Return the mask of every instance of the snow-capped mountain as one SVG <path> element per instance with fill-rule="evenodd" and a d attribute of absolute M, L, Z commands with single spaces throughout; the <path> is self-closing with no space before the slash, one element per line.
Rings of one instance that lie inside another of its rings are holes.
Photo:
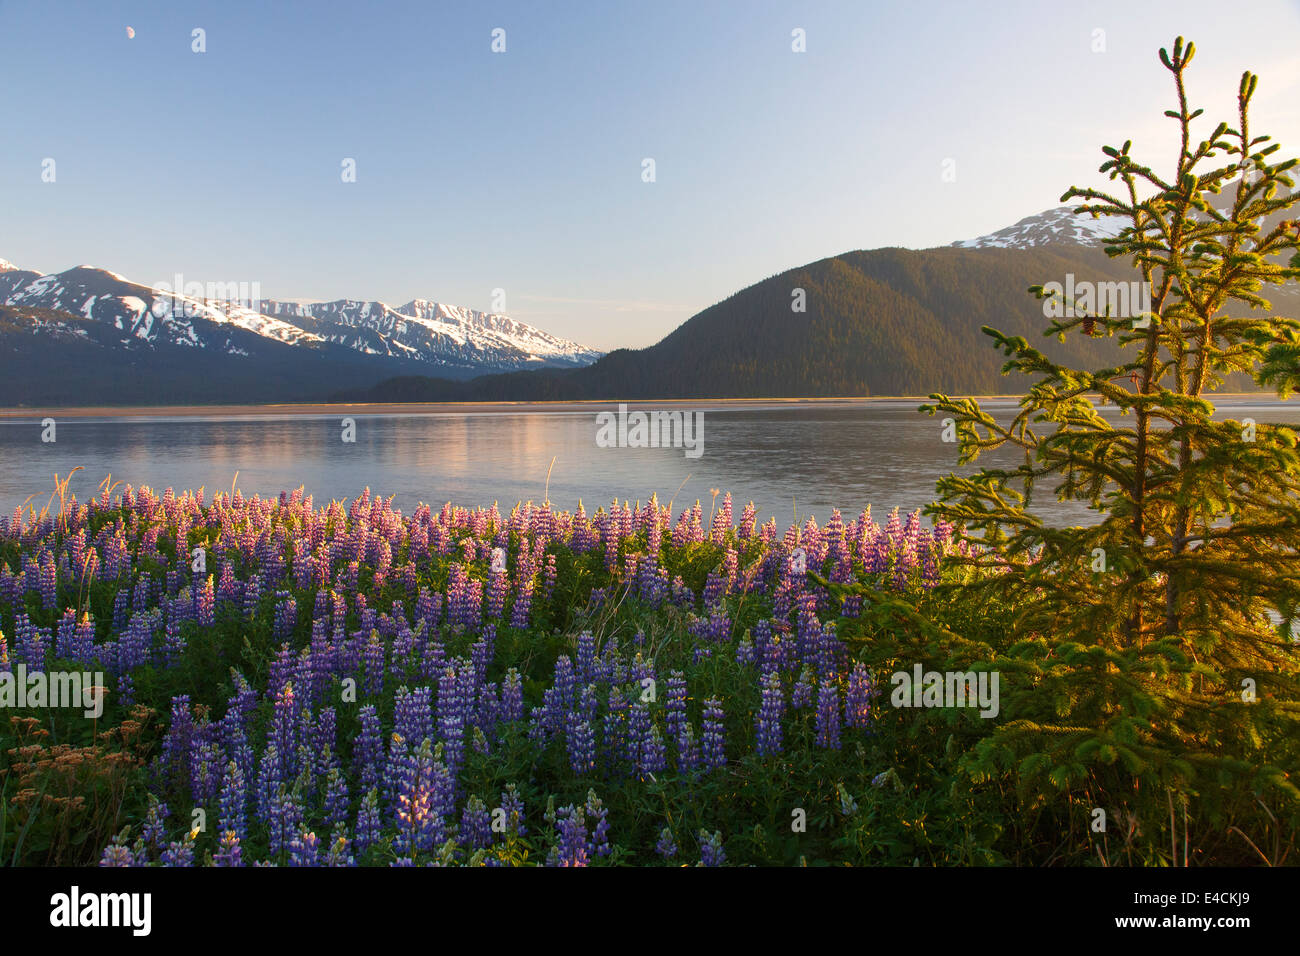
<path fill-rule="evenodd" d="M 0 259 L 0 305 L 57 311 L 111 327 L 121 333 L 117 341 L 122 347 L 179 346 L 247 356 L 250 340 L 239 331 L 285 345 L 310 347 L 315 351 L 343 348 L 363 356 L 381 356 L 411 365 L 411 372 L 436 373 L 438 368 L 483 372 L 545 367 L 574 367 L 589 364 L 604 354 L 506 317 L 418 299 L 396 309 L 381 302 L 346 300 L 318 303 L 265 300 L 253 303 L 181 295 L 135 282 L 107 270 L 82 265 L 51 276 L 23 269 Z"/>
<path fill-rule="evenodd" d="M 977 238 L 953 242 L 951 246 L 965 248 L 1029 248 L 1052 244 L 1064 244 L 1100 247 L 1105 239 L 1117 236 L 1130 221 L 1124 216 L 1093 216 L 1089 213 L 1081 214 L 1074 211 L 1080 207 L 1076 205 L 1056 207 L 1021 219 L 1013 225 Z M 1232 180 L 1218 194 L 1205 197 L 1218 210 L 1230 209 L 1235 200 L 1236 180 Z M 1269 229 L 1280 218 L 1280 213 L 1268 219 L 1265 225 Z"/>
<path fill-rule="evenodd" d="M 284 320 L 323 340 L 345 346 L 366 354 L 379 354 L 433 364 L 466 364 L 496 369 L 506 369 L 550 366 L 573 367 L 593 363 L 602 353 L 554 336 L 508 317 L 425 300 L 416 300 L 395 308 L 378 301 L 337 300 L 332 302 L 308 303 L 266 300 L 258 306 L 264 315 Z"/>
<path fill-rule="evenodd" d="M 1105 238 L 1117 236 L 1126 222 L 1122 217 L 1110 217 L 1075 214 L 1076 206 L 1061 206 L 1022 219 L 1013 225 L 981 237 L 953 242 L 953 246 L 967 248 L 1026 248 L 1057 243 L 1080 245 L 1100 245 Z"/>

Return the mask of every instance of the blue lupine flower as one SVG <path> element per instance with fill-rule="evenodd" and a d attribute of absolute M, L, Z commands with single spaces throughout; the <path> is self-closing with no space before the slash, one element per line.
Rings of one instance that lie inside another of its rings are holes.
<path fill-rule="evenodd" d="M 459 843 L 472 849 L 485 848 L 491 845 L 492 837 L 492 826 L 491 817 L 484 802 L 474 794 L 467 801 L 462 814 L 458 838 Z"/>
<path fill-rule="evenodd" d="M 755 717 L 756 749 L 761 756 L 781 753 L 783 748 L 783 734 L 782 719 L 784 708 L 784 697 L 779 673 L 771 672 L 762 680 L 761 707 Z"/>
<path fill-rule="evenodd" d="M 837 786 L 837 793 L 839 797 L 841 806 L 841 813 L 846 816 L 850 816 L 856 814 L 858 806 L 855 800 L 841 782 Z"/>
<path fill-rule="evenodd" d="M 665 860 L 670 859 L 677 854 L 677 847 L 670 828 L 664 827 L 661 831 L 659 838 L 655 846 L 656 852 Z"/>
<path fill-rule="evenodd" d="M 134 858 L 130 849 L 118 843 L 112 843 L 103 850 L 100 863 L 100 867 L 129 867 L 133 865 Z"/>
<path fill-rule="evenodd" d="M 801 671 L 800 676 L 793 689 L 791 699 L 791 707 L 795 709 L 801 709 L 809 707 L 813 700 L 813 686 L 811 669 L 805 666 Z"/>
<path fill-rule="evenodd" d="M 863 663 L 857 662 L 848 678 L 844 705 L 846 726 L 858 728 L 870 726 L 874 722 L 870 704 L 877 693 L 873 679 Z"/>
<path fill-rule="evenodd" d="M 591 857 L 607 856 L 612 852 L 608 840 L 609 825 L 607 819 L 608 811 L 597 796 L 594 790 L 589 789 L 585 806 L 586 815 L 588 819 L 595 821 L 592 831 L 590 843 Z"/>
<path fill-rule="evenodd" d="M 289 844 L 289 866 L 294 867 L 313 867 L 318 865 L 317 859 L 318 853 L 318 840 L 314 832 L 307 832 L 294 837 Z"/>
<path fill-rule="evenodd" d="M 220 867 L 238 867 L 243 866 L 241 842 L 239 836 L 232 831 L 224 831 L 220 838 L 217 851 L 213 856 L 213 865 Z"/>
<path fill-rule="evenodd" d="M 595 772 L 595 735 L 588 720 L 569 720 L 566 730 L 566 745 L 572 770 L 578 777 Z"/>
<path fill-rule="evenodd" d="M 501 718 L 506 721 L 517 721 L 521 719 L 523 714 L 522 679 L 517 669 L 513 667 L 507 671 L 502 688 L 501 697 Z"/>
<path fill-rule="evenodd" d="M 651 726 L 648 732 L 643 736 L 637 764 L 640 779 L 645 779 L 650 775 L 663 771 L 667 765 L 666 750 L 663 740 L 657 727 Z"/>
<path fill-rule="evenodd" d="M 707 830 L 701 829 L 699 833 L 699 838 L 701 845 L 701 859 L 700 866 L 709 867 L 715 867 L 723 865 L 726 861 L 726 857 L 722 842 L 721 832 L 717 831 L 710 835 Z"/>
<path fill-rule="evenodd" d="M 381 825 L 380 818 L 378 794 L 377 790 L 372 788 L 363 798 L 357 819 L 355 844 L 359 853 L 379 842 Z"/>
<path fill-rule="evenodd" d="M 142 828 L 142 835 L 147 845 L 157 850 L 162 850 L 166 842 L 164 823 L 170 812 L 166 804 L 158 800 L 151 794 L 149 798 L 149 806 L 146 812 L 146 818 Z"/>
<path fill-rule="evenodd" d="M 324 820 L 326 824 L 332 827 L 343 823 L 346 818 L 349 805 L 349 791 L 346 777 L 341 773 L 338 767 L 332 767 L 329 771 L 327 777 L 324 805 Z"/>
<path fill-rule="evenodd" d="M 720 701 L 715 697 L 706 698 L 702 727 L 701 747 L 704 764 L 708 769 L 718 769 L 726 764 L 724 714 Z"/>
<path fill-rule="evenodd" d="M 507 785 L 506 790 L 501 793 L 501 809 L 505 811 L 505 821 L 507 829 L 511 830 L 518 836 L 523 837 L 528 831 L 525 823 L 524 804 L 513 783 Z"/>
<path fill-rule="evenodd" d="M 379 783 L 382 754 L 382 742 L 378 716 L 374 705 L 366 704 L 360 710 L 359 715 L 361 730 L 354 747 L 354 765 L 358 768 L 360 784 L 363 791 L 376 787 Z"/>
<path fill-rule="evenodd" d="M 583 808 L 570 805 L 556 810 L 557 842 L 548 855 L 547 865 L 557 867 L 575 867 L 586 866 L 590 863 L 589 852 L 589 843 L 584 819 Z"/>
<path fill-rule="evenodd" d="M 830 682 L 824 682 L 819 689 L 818 704 L 816 718 L 817 744 L 823 748 L 840 749 L 840 710 L 837 684 Z"/>
<path fill-rule="evenodd" d="M 233 832 L 238 840 L 242 840 L 247 834 L 246 816 L 247 796 L 245 779 L 239 764 L 232 760 L 227 763 L 219 801 L 218 825 L 221 832 Z"/>

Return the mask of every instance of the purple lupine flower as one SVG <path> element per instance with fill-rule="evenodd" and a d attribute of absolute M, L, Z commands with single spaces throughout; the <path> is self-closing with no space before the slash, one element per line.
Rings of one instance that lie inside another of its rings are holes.
<path fill-rule="evenodd" d="M 677 770 L 681 774 L 692 778 L 703 765 L 699 744 L 696 739 L 694 729 L 690 723 L 686 722 L 682 726 L 677 736 Z"/>
<path fill-rule="evenodd" d="M 327 852 L 325 866 L 330 867 L 352 867 L 355 863 L 354 857 L 349 852 L 349 842 L 345 834 L 340 827 L 331 836 L 330 846 Z"/>
<path fill-rule="evenodd" d="M 702 598 L 705 608 L 712 608 L 720 603 L 727 590 L 726 579 L 716 571 L 712 570 L 707 574 L 705 587 Z"/>
<path fill-rule="evenodd" d="M 931 589 L 938 585 L 940 579 L 938 557 L 942 546 L 933 538 L 926 535 L 922 540 L 922 584 L 924 588 Z"/>
<path fill-rule="evenodd" d="M 303 819 L 303 813 L 301 803 L 296 792 L 287 790 L 284 784 L 280 784 L 271 800 L 270 813 L 266 821 L 269 834 L 269 848 L 272 855 L 277 856 L 286 851 L 290 843 L 301 830 Z"/>
<path fill-rule="evenodd" d="M 506 828 L 522 838 L 528 831 L 525 823 L 524 804 L 513 783 L 508 785 L 501 795 L 501 808 L 504 812 Z"/>
<path fill-rule="evenodd" d="M 332 828 L 340 825 L 345 821 L 349 804 L 349 792 L 346 778 L 336 765 L 330 768 L 326 776 L 326 786 L 323 809 L 325 823 Z"/>
<path fill-rule="evenodd" d="M 492 844 L 492 824 L 491 817 L 484 802 L 475 795 L 468 798 L 462 815 L 457 841 L 462 845 L 472 849 L 486 848 Z"/>
<path fill-rule="evenodd" d="M 624 756 L 634 767 L 638 765 L 645 742 L 652 726 L 648 706 L 638 701 L 632 703 L 628 711 L 626 745 L 624 751 Z"/>
<path fill-rule="evenodd" d="M 454 773 L 460 765 L 470 713 L 470 701 L 464 692 L 464 684 L 458 677 L 468 669 L 472 671 L 472 667 L 458 657 L 456 664 L 448 666 L 439 680 L 437 715 L 438 732 L 444 747 L 444 760 Z"/>
<path fill-rule="evenodd" d="M 686 722 L 687 700 L 687 687 L 684 675 L 680 670 L 673 670 L 669 675 L 666 683 L 667 693 L 665 704 L 665 712 L 666 728 L 670 737 L 675 739 L 679 738 Z"/>
<path fill-rule="evenodd" d="M 365 675 L 365 686 L 364 691 L 367 696 L 376 697 L 382 693 L 384 681 L 385 667 L 385 646 L 381 640 L 377 630 L 372 630 L 364 648 L 363 654 Z"/>
<path fill-rule="evenodd" d="M 274 744 L 279 753 L 279 758 L 283 765 L 282 779 L 286 781 L 296 776 L 299 770 L 297 754 L 299 743 L 298 729 L 299 715 L 292 684 L 286 682 L 275 698 L 268 737 L 268 742 Z"/>
<path fill-rule="evenodd" d="M 219 800 L 218 826 L 221 832 L 232 832 L 239 841 L 243 839 L 247 832 L 246 817 L 247 795 L 244 774 L 238 762 L 232 760 L 227 763 Z"/>
<path fill-rule="evenodd" d="M 616 763 L 624 758 L 627 752 L 628 726 L 628 700 L 617 688 L 611 688 L 608 700 L 608 709 L 603 721 L 603 738 L 609 767 L 613 767 Z"/>
<path fill-rule="evenodd" d="M 219 867 L 238 867 L 243 866 L 242 860 L 241 839 L 234 831 L 224 831 L 220 838 L 217 851 L 213 856 L 213 865 Z"/>
<path fill-rule="evenodd" d="M 571 661 L 568 655 L 560 655 L 557 659 L 554 672 L 554 687 L 557 691 L 559 708 L 566 711 L 573 709 L 575 702 L 575 696 L 578 680 Z"/>
<path fill-rule="evenodd" d="M 579 776 L 594 773 L 596 764 L 595 759 L 595 736 L 589 721 L 570 719 L 566 728 L 566 746 L 572 771 Z"/>
<path fill-rule="evenodd" d="M 811 667 L 805 666 L 801 671 L 800 675 L 793 689 L 791 699 L 791 708 L 796 709 L 803 709 L 811 706 L 813 699 L 813 685 Z"/>
<path fill-rule="evenodd" d="M 579 694 L 574 713 L 581 719 L 590 723 L 595 728 L 599 706 L 599 694 L 596 683 L 586 685 Z"/>
<path fill-rule="evenodd" d="M 200 627 L 209 628 L 215 624 L 215 595 L 213 579 L 209 574 L 202 588 L 195 591 L 195 617 Z"/>
<path fill-rule="evenodd" d="M 498 621 L 502 616 L 509 590 L 509 575 L 507 570 L 503 567 L 498 570 L 489 571 L 489 582 L 487 592 L 487 618 Z"/>
<path fill-rule="evenodd" d="M 222 781 L 222 768 L 225 761 L 225 755 L 219 744 L 212 738 L 215 727 L 206 723 L 202 728 L 202 739 L 196 740 L 191 761 L 191 793 L 194 804 L 201 806 L 210 804 L 217 797 Z"/>
<path fill-rule="evenodd" d="M 281 641 L 286 640 L 292 636 L 297 624 L 297 601 L 289 592 L 281 591 L 276 593 L 276 601 L 272 632 L 274 639 Z"/>
<path fill-rule="evenodd" d="M 274 743 L 269 743 L 266 748 L 259 763 L 256 798 L 256 806 L 258 817 L 265 823 L 270 824 L 277 811 L 276 797 L 283 789 L 285 778 L 284 769 L 280 755 Z"/>
<path fill-rule="evenodd" d="M 58 605 L 58 591 L 57 570 L 52 555 L 46 553 L 40 567 L 40 583 L 39 587 L 41 595 L 43 609 L 52 610 Z"/>
<path fill-rule="evenodd" d="M 648 733 L 643 735 L 637 763 L 637 768 L 641 779 L 664 770 L 667 764 L 666 755 L 666 749 L 658 728 L 651 725 Z"/>
<path fill-rule="evenodd" d="M 585 685 L 597 679 L 597 646 L 596 639 L 591 631 L 585 630 L 578 636 L 576 657 L 577 677 L 580 682 Z"/>
<path fill-rule="evenodd" d="M 164 822 L 170 814 L 167 805 L 150 794 L 148 811 L 142 829 L 142 836 L 147 846 L 157 850 L 162 850 L 166 843 Z"/>
<path fill-rule="evenodd" d="M 431 629 L 438 624 L 441 613 L 442 594 L 434 595 L 425 587 L 421 587 L 416 606 L 416 619 L 425 621 Z"/>
<path fill-rule="evenodd" d="M 820 684 L 816 717 L 817 745 L 829 749 L 840 749 L 840 709 L 837 683 L 827 681 Z"/>
<path fill-rule="evenodd" d="M 362 852 L 379 842 L 381 824 L 380 819 L 378 793 L 376 789 L 372 788 L 366 794 L 361 803 L 356 822 L 356 836 L 354 842 L 358 852 Z"/>
<path fill-rule="evenodd" d="M 755 718 L 756 742 L 757 752 L 763 756 L 781 753 L 783 748 L 783 737 L 782 718 L 784 707 L 784 699 L 779 672 L 769 672 L 762 680 L 761 707 Z"/>
<path fill-rule="evenodd" d="M 186 695 L 179 695 L 172 698 L 171 721 L 163 741 L 159 762 L 162 769 L 176 787 L 190 782 L 190 757 L 195 728 L 190 708 L 190 697 Z"/>
<path fill-rule="evenodd" d="M 709 697 L 705 701 L 701 738 L 701 748 L 704 765 L 708 769 L 718 769 L 726 764 L 724 714 L 719 698 Z"/>
<path fill-rule="evenodd" d="M 856 801 L 842 783 L 837 783 L 837 791 L 840 801 L 842 815 L 847 816 L 855 815 L 859 808 Z"/>
<path fill-rule="evenodd" d="M 543 574 L 543 598 L 544 602 L 550 602 L 552 596 L 557 582 L 558 574 L 555 554 L 547 555 L 547 562 Z"/>
<path fill-rule="evenodd" d="M 721 832 L 716 831 L 710 836 L 707 830 L 701 829 L 699 836 L 701 847 L 701 859 L 700 866 L 709 867 L 721 866 L 725 863 L 726 857 L 722 842 Z"/>
<path fill-rule="evenodd" d="M 410 691 L 405 688 L 399 688 L 395 697 L 394 718 L 394 731 L 413 746 L 418 746 L 424 739 L 434 739 L 431 697 L 431 687 L 423 686 Z"/>
<path fill-rule="evenodd" d="M 378 785 L 383 748 L 378 716 L 374 705 L 366 704 L 358 711 L 361 729 L 354 748 L 353 757 L 353 766 L 358 768 L 360 785 L 363 791 L 371 790 Z"/>
<path fill-rule="evenodd" d="M 592 858 L 610 855 L 612 851 L 608 841 L 609 824 L 607 820 L 608 810 L 597 796 L 593 789 L 589 789 L 587 796 L 585 807 L 586 818 L 594 821 L 589 846 L 590 854 Z"/>
<path fill-rule="evenodd" d="M 394 845 L 398 852 L 412 855 L 431 850 L 445 842 L 446 838 L 445 816 L 453 809 L 453 782 L 446 766 L 434 757 L 430 740 L 426 739 L 418 749 L 412 748 L 397 790 L 396 815 L 398 835 Z"/>
<path fill-rule="evenodd" d="M 874 722 L 870 704 L 877 693 L 872 677 L 863 663 L 857 662 L 848 678 L 844 707 L 845 711 L 845 726 L 859 728 L 869 727 Z"/>
<path fill-rule="evenodd" d="M 501 718 L 506 721 L 517 721 L 521 719 L 523 714 L 522 679 L 517 669 L 513 667 L 507 671 L 501 693 Z"/>
<path fill-rule="evenodd" d="M 134 862 L 134 856 L 129 848 L 116 842 L 106 847 L 103 851 L 99 866 L 104 867 L 131 867 Z"/>
<path fill-rule="evenodd" d="M 737 664 L 748 665 L 753 664 L 755 657 L 755 651 L 754 646 L 750 638 L 746 636 L 738 643 L 735 657 Z"/>
<path fill-rule="evenodd" d="M 571 804 L 556 811 L 556 825 L 558 838 L 547 859 L 547 866 L 564 867 L 575 867 L 586 866 L 590 863 L 588 837 L 585 824 L 583 809 Z"/>
<path fill-rule="evenodd" d="M 294 837 L 289 843 L 289 867 L 313 867 L 318 866 L 318 839 L 314 832 L 305 832 Z"/>
<path fill-rule="evenodd" d="M 192 840 L 187 833 L 185 840 L 171 842 L 161 855 L 160 862 L 163 867 L 192 867 L 194 849 Z"/>
<path fill-rule="evenodd" d="M 663 859 L 668 860 L 675 856 L 677 852 L 677 847 L 670 828 L 665 826 L 661 830 L 658 841 L 655 846 L 656 851 Z"/>

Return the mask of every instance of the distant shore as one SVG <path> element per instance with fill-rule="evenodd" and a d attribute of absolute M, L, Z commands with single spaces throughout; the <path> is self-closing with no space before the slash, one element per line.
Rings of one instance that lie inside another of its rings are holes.
<path fill-rule="evenodd" d="M 422 403 L 307 403 L 218 405 L 86 406 L 0 407 L 0 419 L 32 419 L 56 415 L 83 418 L 251 417 L 297 415 L 323 415 L 336 413 L 402 415 L 544 412 L 577 412 L 618 406 L 620 399 L 540 402 L 521 401 Z M 824 407 L 849 406 L 870 402 L 929 402 L 929 395 L 818 398 L 696 399 L 626 400 L 627 407 L 646 409 L 673 407 L 685 409 L 757 409 L 803 405 Z M 1271 404 L 1280 402 L 1272 393 L 1222 393 L 1211 396 L 1211 400 L 1242 399 Z M 970 396 L 979 401 L 1016 401 L 1022 396 L 1012 395 Z"/>

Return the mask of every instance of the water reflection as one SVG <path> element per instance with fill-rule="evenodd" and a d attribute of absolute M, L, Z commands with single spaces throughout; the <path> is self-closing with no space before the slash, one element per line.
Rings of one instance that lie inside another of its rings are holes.
<path fill-rule="evenodd" d="M 486 413 L 356 415 L 356 443 L 342 442 L 341 415 L 59 419 L 56 443 L 42 445 L 38 420 L 0 420 L 0 506 L 6 513 L 35 493 L 42 504 L 48 498 L 55 476 L 83 466 L 69 487 L 81 500 L 91 497 L 106 474 L 138 486 L 228 490 L 237 471 L 240 490 L 267 496 L 303 485 L 319 502 L 351 498 L 367 486 L 408 512 L 419 502 L 509 506 L 520 500 L 542 501 L 553 458 L 548 495 L 557 506 L 571 509 L 582 499 L 589 511 L 614 499 L 645 500 L 656 491 L 664 502 L 675 496 L 678 510 L 700 497 L 708 508 L 710 488 L 732 491 L 737 508 L 753 499 L 762 517 L 776 516 L 781 524 L 812 514 L 824 523 L 834 506 L 853 514 L 869 503 L 878 515 L 896 506 L 908 511 L 933 500 L 935 479 L 955 469 L 956 446 L 941 441 L 939 420 L 917 414 L 915 402 L 882 400 L 770 407 L 691 406 L 705 410 L 703 456 L 689 460 L 679 448 L 597 448 L 595 409 L 579 411 L 527 410 Z M 1300 405 L 1238 400 L 1219 403 L 1222 416 L 1300 423 Z M 1055 523 L 1086 520 L 1086 509 L 1058 504 L 1043 487 L 1035 509 Z M 985 403 L 1004 419 L 1015 410 L 1012 399 Z M 986 460 L 1011 466 L 1018 456 L 1011 451 Z"/>

